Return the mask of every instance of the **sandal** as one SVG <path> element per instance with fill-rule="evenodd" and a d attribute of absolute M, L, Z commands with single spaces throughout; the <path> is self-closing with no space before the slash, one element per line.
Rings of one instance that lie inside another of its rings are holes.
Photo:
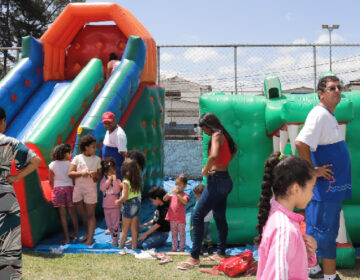
<path fill-rule="evenodd" d="M 199 267 L 200 265 L 200 263 L 193 264 L 193 263 L 186 261 L 182 262 L 176 267 L 181 270 L 186 270 L 193 269 L 195 267 Z"/>
<path fill-rule="evenodd" d="M 209 262 L 219 262 L 226 257 L 222 257 L 218 255 L 212 255 L 210 256 L 209 256 L 203 259 L 204 261 Z"/>

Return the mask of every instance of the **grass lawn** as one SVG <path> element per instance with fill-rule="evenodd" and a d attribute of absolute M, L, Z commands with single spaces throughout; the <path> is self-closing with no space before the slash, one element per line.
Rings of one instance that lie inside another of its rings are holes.
<path fill-rule="evenodd" d="M 172 257 L 174 262 L 162 265 L 160 265 L 154 260 L 139 260 L 130 255 L 121 256 L 114 254 L 74 254 L 56 255 L 40 254 L 27 251 L 23 253 L 23 279 L 27 280 L 34 279 L 38 280 L 43 279 L 59 280 L 68 279 L 82 279 L 93 280 L 102 279 L 106 280 L 111 279 L 131 280 L 140 279 L 195 279 L 231 279 L 223 275 L 213 275 L 201 273 L 198 268 L 186 271 L 181 271 L 176 268 L 177 263 L 187 258 L 183 256 L 176 256 Z M 360 279 L 360 260 L 357 260 L 355 269 L 340 269 L 338 272 L 343 280 L 350 279 Z M 212 265 L 211 263 L 201 266 L 205 269 L 211 269 Z M 245 279 L 254 280 L 256 277 L 234 277 Z"/>

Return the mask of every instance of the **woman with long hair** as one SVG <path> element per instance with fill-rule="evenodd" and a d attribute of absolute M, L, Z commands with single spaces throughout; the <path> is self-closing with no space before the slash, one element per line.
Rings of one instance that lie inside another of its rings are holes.
<path fill-rule="evenodd" d="M 207 186 L 201 195 L 200 199 L 193 214 L 192 222 L 193 226 L 193 245 L 191 255 L 186 261 L 179 264 L 178 269 L 186 270 L 194 267 L 199 266 L 200 262 L 199 258 L 201 246 L 203 240 L 204 226 L 204 217 L 212 210 L 216 224 L 218 236 L 218 250 L 216 254 L 209 257 L 207 260 L 212 261 L 218 261 L 225 257 L 226 242 L 228 230 L 226 218 L 226 205 L 228 194 L 232 191 L 233 184 L 228 172 L 228 165 L 233 158 L 237 151 L 235 142 L 216 116 L 210 113 L 205 113 L 200 117 L 199 124 L 204 133 L 211 137 L 208 146 L 208 158 L 207 162 L 202 170 L 202 175 L 207 176 Z"/>

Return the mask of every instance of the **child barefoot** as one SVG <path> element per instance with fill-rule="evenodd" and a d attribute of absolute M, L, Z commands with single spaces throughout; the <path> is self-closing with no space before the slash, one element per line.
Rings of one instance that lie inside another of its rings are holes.
<path fill-rule="evenodd" d="M 170 226 L 172 237 L 172 252 L 177 251 L 178 245 L 178 234 L 180 241 L 180 251 L 183 252 L 185 248 L 185 228 L 186 224 L 185 215 L 185 206 L 189 201 L 189 196 L 183 191 L 186 187 L 187 183 L 187 179 L 183 173 L 176 178 L 175 184 L 176 182 L 176 187 L 169 192 L 169 193 L 165 195 L 163 200 L 166 201 L 170 200 L 170 204 L 168 212 L 166 216 L 166 220 L 170 221 Z"/>
<path fill-rule="evenodd" d="M 68 229 L 67 216 L 67 210 L 73 223 L 74 234 L 72 238 L 78 239 L 78 223 L 77 216 L 75 212 L 72 198 L 73 194 L 73 180 L 68 176 L 68 172 L 70 165 L 71 153 L 72 147 L 68 144 L 60 144 L 54 148 L 52 155 L 53 160 L 49 165 L 49 178 L 50 184 L 52 188 L 52 202 L 54 207 L 58 209 L 61 223 L 65 238 L 61 242 L 65 244 L 70 242 L 70 237 Z"/>
<path fill-rule="evenodd" d="M 265 164 L 265 171 L 261 187 L 262 191 L 259 204 L 258 225 L 259 234 L 255 241 L 259 245 L 259 260 L 257 274 L 257 279 L 308 279 L 308 266 L 313 266 L 316 262 L 316 258 L 315 251 L 317 247 L 315 239 L 308 235 L 303 236 L 300 230 L 299 223 L 305 218 L 301 215 L 293 212 L 294 207 L 301 208 L 305 208 L 312 198 L 316 177 L 314 168 L 305 160 L 294 156 L 285 156 L 278 152 L 271 155 L 267 160 Z"/>
<path fill-rule="evenodd" d="M 129 229 L 131 229 L 131 236 L 132 234 L 131 245 L 132 249 L 137 249 L 137 240 L 139 228 L 139 224 L 138 215 L 140 211 L 141 205 L 141 191 L 142 185 L 141 172 L 139 166 L 135 160 L 129 159 L 125 159 L 121 168 L 121 174 L 123 179 L 122 184 L 122 193 L 120 199 L 116 200 L 114 204 L 119 205 L 122 203 L 121 209 L 122 215 L 122 232 L 119 247 L 122 248 L 124 247 L 128 234 Z"/>
<path fill-rule="evenodd" d="M 213 253 L 213 249 L 211 241 L 210 228 L 210 220 L 213 216 L 213 214 L 211 210 L 204 218 L 204 244 L 202 244 L 207 246 L 208 255 L 212 255 Z M 198 184 L 193 190 L 196 200 L 198 202 L 203 191 L 204 191 L 205 187 L 203 184 Z M 197 204 L 198 203 L 196 203 L 194 207 L 195 210 Z"/>
<path fill-rule="evenodd" d="M 121 181 L 116 178 L 116 162 L 113 157 L 109 157 L 104 159 L 101 163 L 103 173 L 103 177 L 100 183 L 100 189 L 103 194 L 103 202 L 104 214 L 106 222 L 107 227 L 110 231 L 112 238 L 112 246 L 118 246 L 119 234 L 120 230 L 119 226 L 120 218 L 120 207 L 115 204 L 115 202 L 118 198 L 118 194 L 120 193 L 120 187 Z"/>
<path fill-rule="evenodd" d="M 97 199 L 97 180 L 101 178 L 101 171 L 100 158 L 95 155 L 96 149 L 96 140 L 94 136 L 90 135 L 85 135 L 80 138 L 79 146 L 81 154 L 75 156 L 70 166 L 68 175 L 76 180 L 73 195 L 73 200 L 76 206 L 77 211 L 81 217 L 86 230 L 86 235 L 79 241 L 83 242 L 85 241 L 84 245 L 91 245 L 93 242 L 93 237 L 96 225 L 95 210 Z"/>

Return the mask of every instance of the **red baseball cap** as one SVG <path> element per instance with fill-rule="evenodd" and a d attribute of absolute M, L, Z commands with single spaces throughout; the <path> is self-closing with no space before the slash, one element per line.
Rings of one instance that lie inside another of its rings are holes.
<path fill-rule="evenodd" d="M 115 116 L 114 113 L 110 112 L 105 112 L 104 114 L 103 112 L 102 118 L 102 122 L 108 121 L 111 122 L 114 120 L 115 120 Z"/>

